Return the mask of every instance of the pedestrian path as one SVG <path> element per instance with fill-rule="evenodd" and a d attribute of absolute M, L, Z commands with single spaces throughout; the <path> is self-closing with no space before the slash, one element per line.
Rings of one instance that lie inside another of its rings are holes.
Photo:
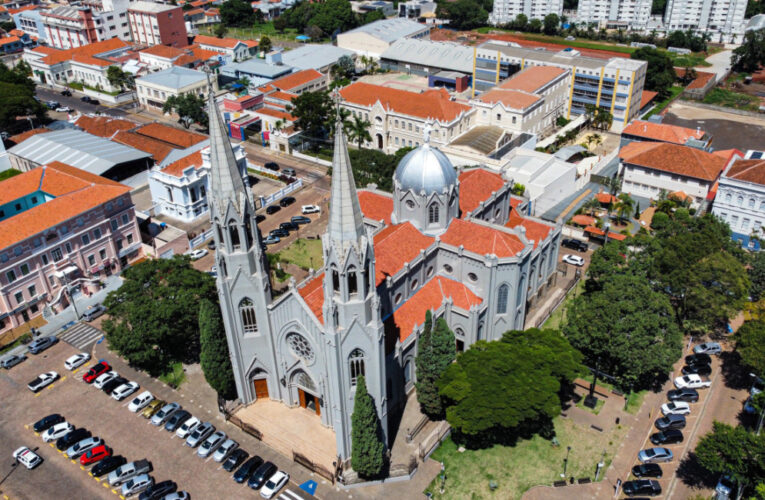
<path fill-rule="evenodd" d="M 103 334 L 101 330 L 82 322 L 76 324 L 68 329 L 66 331 L 60 338 L 61 339 L 80 350 L 84 350 L 100 339 Z"/>
<path fill-rule="evenodd" d="M 288 489 L 282 492 L 277 498 L 280 500 L 304 500 L 302 496 Z"/>

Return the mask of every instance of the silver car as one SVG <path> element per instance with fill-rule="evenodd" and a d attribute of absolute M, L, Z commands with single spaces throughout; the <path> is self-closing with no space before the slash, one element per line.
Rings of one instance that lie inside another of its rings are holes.
<path fill-rule="evenodd" d="M 219 463 L 224 461 L 232 452 L 238 448 L 238 443 L 232 439 L 228 439 L 224 442 L 223 442 L 213 455 L 213 460 Z"/>
<path fill-rule="evenodd" d="M 210 422 L 206 422 L 196 427 L 191 433 L 186 440 L 185 444 L 193 448 L 201 444 L 206 438 L 215 431 L 214 427 Z"/>
<path fill-rule="evenodd" d="M 673 454 L 669 449 L 662 447 L 653 447 L 655 448 L 644 449 L 639 452 L 638 457 L 641 463 L 655 463 L 668 462 L 673 459 Z"/>
<path fill-rule="evenodd" d="M 136 494 L 142 492 L 152 485 L 154 481 L 152 477 L 147 474 L 142 474 L 132 478 L 122 485 L 121 492 L 122 496 L 128 497 Z"/>
<path fill-rule="evenodd" d="M 25 355 L 21 354 L 22 355 L 11 355 L 3 359 L 0 363 L 0 367 L 5 369 L 9 369 L 27 359 Z"/>
<path fill-rule="evenodd" d="M 152 418 L 151 421 L 152 425 L 158 426 L 162 425 L 174 414 L 181 409 L 181 405 L 175 402 L 164 405 Z"/>
<path fill-rule="evenodd" d="M 98 437 L 89 437 L 78 442 L 68 448 L 65 454 L 68 458 L 73 459 L 79 458 L 83 454 L 95 447 L 104 444 L 102 440 Z"/>
<path fill-rule="evenodd" d="M 203 458 L 207 458 L 226 440 L 227 436 L 225 432 L 221 431 L 218 431 L 208 437 L 200 446 L 197 452 L 197 455 Z"/>

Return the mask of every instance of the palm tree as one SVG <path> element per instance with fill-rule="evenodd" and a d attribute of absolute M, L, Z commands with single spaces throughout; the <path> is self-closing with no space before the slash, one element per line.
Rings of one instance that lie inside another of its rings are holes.
<path fill-rule="evenodd" d="M 635 202 L 628 193 L 623 193 L 619 195 L 618 200 L 615 204 L 614 208 L 617 214 L 617 216 L 620 222 L 622 221 L 633 212 L 635 206 Z"/>
<path fill-rule="evenodd" d="M 246 76 L 241 76 L 235 83 L 239 84 L 243 86 L 245 90 L 249 89 L 250 81 L 250 79 Z"/>
<path fill-rule="evenodd" d="M 593 144 L 597 147 L 597 146 L 603 142 L 603 139 L 601 135 L 596 133 L 595 133 L 588 135 L 585 141 L 589 150 Z"/>
<path fill-rule="evenodd" d="M 597 197 L 593 196 L 593 197 L 589 199 L 583 204 L 582 208 L 586 210 L 589 214 L 590 216 L 594 216 L 594 210 L 598 208 L 600 208 L 600 203 L 597 199 Z"/>
<path fill-rule="evenodd" d="M 273 132 L 279 132 L 283 129 L 285 125 L 285 121 L 281 119 L 280 119 L 276 121 L 272 127 Z"/>
<path fill-rule="evenodd" d="M 348 125 L 344 126 L 350 139 L 358 144 L 359 149 L 362 149 L 363 142 L 367 142 L 373 140 L 368 130 L 371 125 L 369 121 L 354 115 L 352 119 Z"/>

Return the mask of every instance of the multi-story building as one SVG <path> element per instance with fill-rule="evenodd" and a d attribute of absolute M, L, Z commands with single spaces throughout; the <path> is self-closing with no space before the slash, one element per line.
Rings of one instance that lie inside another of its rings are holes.
<path fill-rule="evenodd" d="M 134 42 L 149 45 L 165 45 L 177 47 L 184 47 L 188 45 L 188 38 L 182 11 L 180 6 L 150 2 L 141 0 L 129 3 L 128 17 L 131 35 Z"/>
<path fill-rule="evenodd" d="M 150 70 L 156 71 L 167 69 L 173 66 L 181 66 L 191 68 L 195 68 L 208 61 L 215 60 L 217 53 L 212 51 L 207 50 L 194 45 L 182 48 L 172 47 L 164 45 L 154 45 L 138 52 L 140 62 L 146 64 Z"/>
<path fill-rule="evenodd" d="M 171 96 L 189 93 L 204 96 L 207 88 L 207 75 L 202 71 L 176 66 L 170 68 L 154 73 L 148 74 L 135 80 L 137 97 L 141 105 L 147 109 L 160 112 L 166 100 Z"/>
<path fill-rule="evenodd" d="M 47 41 L 46 37 L 45 26 L 41 14 L 44 10 L 32 9 L 30 10 L 25 10 L 15 13 L 12 17 L 16 27 L 32 37 L 36 37 L 40 42 Z"/>
<path fill-rule="evenodd" d="M 141 243 L 129 187 L 59 162 L 52 162 L 46 166 L 15 176 L 0 183 L 0 246 L 0 332 L 16 327 L 43 313 L 44 308 L 60 309 L 67 306 L 66 288 L 97 286 L 98 277 L 118 272 L 140 253 Z"/>
<path fill-rule="evenodd" d="M 552 13 L 561 16 L 563 11 L 563 0 L 494 0 L 493 9 L 489 16 L 489 23 L 496 25 L 505 24 L 514 21 L 517 15 L 524 14 L 529 20 L 534 19 L 543 20 L 545 16 Z"/>
<path fill-rule="evenodd" d="M 405 18 L 393 18 L 379 20 L 353 29 L 337 35 L 337 47 L 353 51 L 360 56 L 378 58 L 395 42 L 402 39 L 429 39 L 430 33 L 430 27 Z"/>
<path fill-rule="evenodd" d="M 610 23 L 619 23 L 633 30 L 643 30 L 647 28 L 651 16 L 652 0 L 580 0 L 577 8 L 576 17 L 578 23 L 596 23 L 607 26 Z"/>
<path fill-rule="evenodd" d="M 98 41 L 98 37 L 92 10 L 88 8 L 58 7 L 41 13 L 45 31 L 45 38 L 52 47 L 63 49 L 77 48 Z"/>
<path fill-rule="evenodd" d="M 647 66 L 645 61 L 613 57 L 609 59 L 582 56 L 578 51 L 568 48 L 555 52 L 539 49 L 524 48 L 511 43 L 493 40 L 474 48 L 473 91 L 475 97 L 480 92 L 491 89 L 503 80 L 530 66 L 553 66 L 569 70 L 571 74 L 565 117 L 568 118 L 585 113 L 588 104 L 607 111 L 613 116 L 612 130 L 619 131 L 639 113 Z"/>
<path fill-rule="evenodd" d="M 730 42 L 735 35 L 740 42 L 746 27 L 745 16 L 747 4 L 747 0 L 668 0 L 664 16 L 664 23 L 667 31 L 684 30 L 690 29 L 697 32 L 708 33 L 713 36 L 713 41 Z"/>
<path fill-rule="evenodd" d="M 729 162 L 719 181 L 719 185 L 712 209 L 712 213 L 728 223 L 732 232 L 732 239 L 736 240 L 745 248 L 752 250 L 761 250 L 762 246 L 760 240 L 765 238 L 763 233 L 765 221 L 765 161 L 761 157 L 756 159 L 750 150 L 744 159 L 736 155 Z"/>

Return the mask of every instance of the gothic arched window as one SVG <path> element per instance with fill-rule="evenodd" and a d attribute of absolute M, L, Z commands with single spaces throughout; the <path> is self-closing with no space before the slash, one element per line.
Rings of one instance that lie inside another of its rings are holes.
<path fill-rule="evenodd" d="M 337 270 L 333 268 L 332 271 L 332 277 L 333 291 L 335 292 L 339 292 L 340 286 L 339 278 L 339 274 Z"/>
<path fill-rule="evenodd" d="M 219 262 L 219 272 L 222 277 L 227 277 L 227 271 L 226 262 L 224 258 L 221 258 Z"/>
<path fill-rule="evenodd" d="M 236 222 L 233 218 L 228 223 L 228 227 L 231 244 L 233 250 L 240 250 L 240 237 L 238 227 Z"/>
<path fill-rule="evenodd" d="M 516 307 L 520 306 L 522 300 L 524 287 L 524 283 L 526 276 L 522 275 L 518 283 L 516 300 L 517 298 L 517 303 Z"/>
<path fill-rule="evenodd" d="M 437 203 L 432 203 L 429 207 L 428 213 L 428 217 L 429 223 L 438 223 L 439 221 L 439 207 Z"/>
<path fill-rule="evenodd" d="M 496 310 L 497 314 L 505 314 L 507 311 L 507 305 L 509 292 L 509 288 L 507 284 L 503 284 L 499 287 L 497 297 L 498 295 Z"/>
<path fill-rule="evenodd" d="M 358 287 L 357 274 L 354 266 L 349 267 L 347 272 L 348 280 L 348 292 L 350 296 L 358 294 Z"/>
<path fill-rule="evenodd" d="M 253 302 L 248 298 L 243 298 L 239 304 L 239 310 L 242 323 L 242 326 L 244 333 L 256 333 L 258 330 L 255 307 Z"/>
<path fill-rule="evenodd" d="M 359 376 L 365 375 L 365 359 L 364 361 L 365 356 L 362 350 L 357 348 L 352 351 L 349 357 L 350 383 L 352 387 L 356 386 L 357 380 Z"/>

